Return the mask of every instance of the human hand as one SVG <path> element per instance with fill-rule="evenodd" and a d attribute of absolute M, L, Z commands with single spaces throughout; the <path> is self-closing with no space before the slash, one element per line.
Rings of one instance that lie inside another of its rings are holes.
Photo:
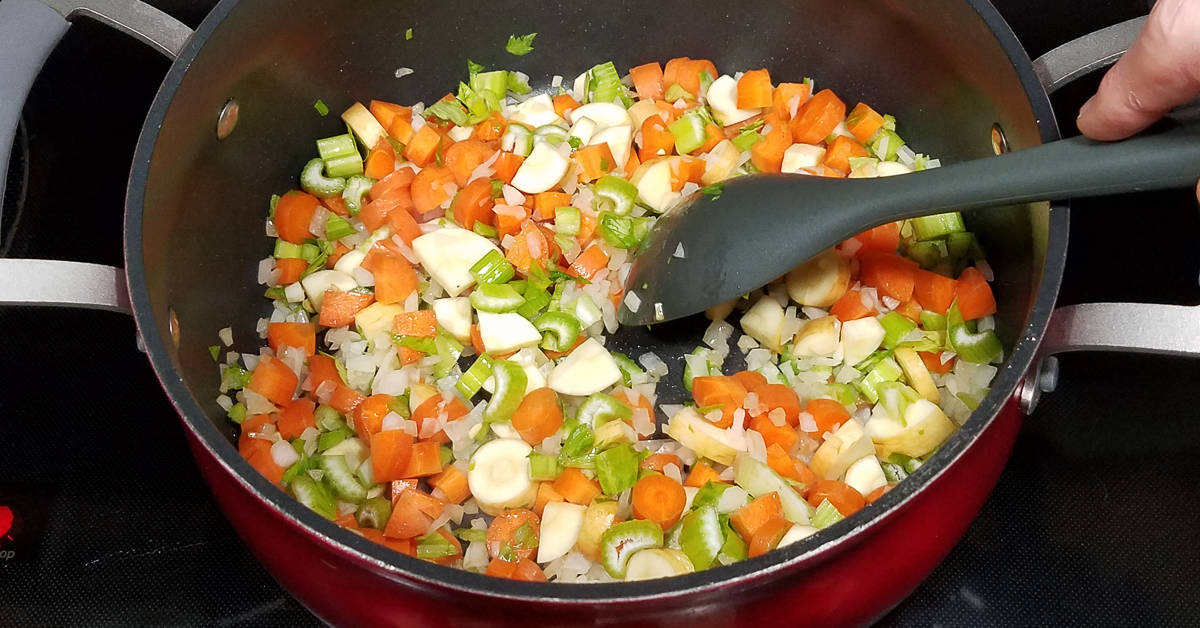
<path fill-rule="evenodd" d="M 1096 94 L 1082 106 L 1076 125 L 1083 134 L 1096 140 L 1109 141 L 1125 138 L 1146 128 L 1175 107 L 1188 102 L 1200 94 L 1200 0 L 1159 0 L 1150 13 L 1145 27 L 1129 50 L 1105 75 Z M 1200 185 L 1196 198 L 1200 201 Z"/>

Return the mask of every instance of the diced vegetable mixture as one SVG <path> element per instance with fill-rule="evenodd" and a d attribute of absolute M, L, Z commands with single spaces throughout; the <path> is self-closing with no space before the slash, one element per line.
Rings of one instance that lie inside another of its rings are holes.
<path fill-rule="evenodd" d="M 612 63 L 600 63 L 566 85 L 555 76 L 547 93 L 532 94 L 526 75 L 468 64 L 469 78 L 432 106 L 356 102 L 341 115 L 350 132 L 320 139 L 294 190 L 272 198 L 266 231 L 275 248 L 257 269 L 274 309 L 256 330 L 268 345 L 249 355 L 211 347 L 221 371 L 221 405 L 240 427 L 239 450 L 252 466 L 320 515 L 393 550 L 438 563 L 517 580 L 579 582 L 666 577 L 733 563 L 797 541 L 860 511 L 907 477 L 956 430 L 985 395 L 1003 351 L 991 318 L 996 308 L 981 248 L 956 212 L 880 226 L 842 243 L 762 289 L 709 311 L 712 322 L 679 373 L 653 352 L 628 357 L 607 348 L 605 335 L 618 333 L 616 310 L 642 305 L 621 291 L 632 253 L 660 214 L 699 189 L 714 195 L 728 178 L 764 171 L 840 178 L 898 175 L 939 164 L 907 148 L 893 119 L 860 102 L 853 107 L 811 81 L 776 83 L 765 68 L 723 75 L 711 61 L 684 57 L 633 67 L 624 78 Z M 658 399 L 657 383 L 681 377 L 691 399 Z"/>

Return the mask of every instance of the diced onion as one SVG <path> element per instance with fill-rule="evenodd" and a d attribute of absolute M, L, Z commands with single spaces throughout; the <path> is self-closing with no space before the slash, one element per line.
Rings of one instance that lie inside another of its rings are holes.
<path fill-rule="evenodd" d="M 273 461 L 279 466 L 286 469 L 299 460 L 300 456 L 288 441 L 284 440 L 280 440 L 271 446 L 270 451 Z"/>
<path fill-rule="evenodd" d="M 411 68 L 407 67 L 400 67 L 395 70 L 394 74 L 395 78 L 402 78 L 409 75 L 414 74 L 415 71 Z"/>

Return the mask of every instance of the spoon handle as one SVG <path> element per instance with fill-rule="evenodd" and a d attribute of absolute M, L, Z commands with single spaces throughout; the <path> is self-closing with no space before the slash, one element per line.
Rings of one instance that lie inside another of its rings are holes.
<path fill-rule="evenodd" d="M 887 204 L 899 211 L 893 219 L 908 218 L 940 210 L 965 209 L 1042 200 L 1056 200 L 1189 186 L 1200 178 L 1200 122 L 1191 122 L 1168 129 L 1148 132 L 1119 142 L 1105 143 L 1078 136 L 990 158 L 969 161 L 920 172 L 915 176 L 890 177 L 879 181 L 891 201 Z"/>

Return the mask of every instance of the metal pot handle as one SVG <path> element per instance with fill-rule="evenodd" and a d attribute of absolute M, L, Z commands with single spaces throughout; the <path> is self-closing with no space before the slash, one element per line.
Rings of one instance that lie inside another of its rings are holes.
<path fill-rule="evenodd" d="M 1058 378 L 1058 361 L 1054 356 L 1060 353 L 1091 350 L 1151 353 L 1200 357 L 1200 306 L 1130 303 L 1090 303 L 1055 308 L 1039 348 L 1039 361 L 1026 375 L 1019 394 L 1022 413 L 1032 414 L 1042 393 L 1055 390 Z M 1048 94 L 1093 71 L 1114 63 L 1129 48 L 1147 21 L 1144 15 L 1089 34 L 1055 48 L 1033 61 L 1034 70 Z"/>
<path fill-rule="evenodd" d="M 162 11 L 137 0 L 4 0 L 0 5 L 0 199 L 4 195 L 8 163 L 22 109 L 30 89 L 44 62 L 76 17 L 90 17 L 132 36 L 173 60 L 192 33 L 191 29 Z M 79 307 L 131 313 L 123 269 L 101 265 L 62 261 L 0 258 L 0 305 L 35 305 Z"/>

